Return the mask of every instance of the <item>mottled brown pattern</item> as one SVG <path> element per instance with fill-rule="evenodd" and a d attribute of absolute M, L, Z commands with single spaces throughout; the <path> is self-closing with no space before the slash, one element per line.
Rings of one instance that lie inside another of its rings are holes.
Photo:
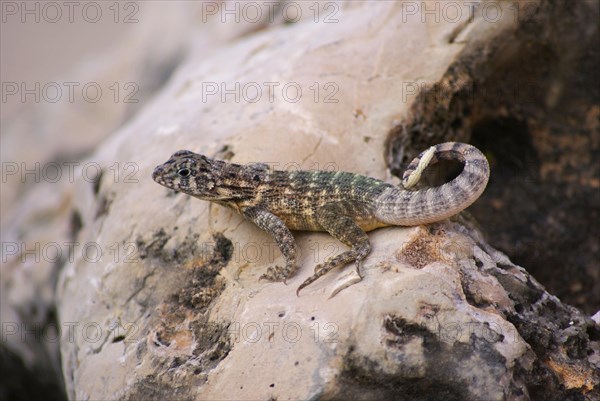
<path fill-rule="evenodd" d="M 358 274 L 362 261 L 369 253 L 371 248 L 366 232 L 384 226 L 425 224 L 441 220 L 456 214 L 474 202 L 484 190 L 489 177 L 489 165 L 484 155 L 474 147 L 465 143 L 449 142 L 434 146 L 413 160 L 404 174 L 403 181 L 417 182 L 424 167 L 443 159 L 458 160 L 464 164 L 463 170 L 456 178 L 440 187 L 411 191 L 371 178 L 348 172 L 300 171 L 273 171 L 265 164 L 241 165 L 213 159 L 185 150 L 174 153 L 169 160 L 154 169 L 153 180 L 166 187 L 232 208 L 273 236 L 286 260 L 286 267 L 272 266 L 261 278 L 273 281 L 284 281 L 297 270 L 297 247 L 290 230 L 326 231 L 351 249 L 316 267 L 315 273 L 299 287 L 299 291 L 332 269 L 355 261 Z M 431 156 L 431 149 L 434 153 L 430 160 L 421 161 L 424 154 Z"/>

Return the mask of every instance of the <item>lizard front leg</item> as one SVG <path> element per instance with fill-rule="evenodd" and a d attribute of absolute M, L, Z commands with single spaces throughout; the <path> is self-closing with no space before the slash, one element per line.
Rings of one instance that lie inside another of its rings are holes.
<path fill-rule="evenodd" d="M 300 291 L 334 268 L 342 267 L 355 261 L 357 274 L 362 278 L 360 271 L 363 259 L 370 253 L 371 249 L 370 243 L 367 234 L 349 217 L 342 215 L 344 208 L 337 205 L 326 206 L 315 215 L 318 222 L 330 235 L 352 249 L 342 253 L 323 263 L 316 266 L 313 275 L 304 281 L 298 288 L 296 292 L 298 296 Z"/>
<path fill-rule="evenodd" d="M 260 228 L 270 234 L 275 240 L 286 261 L 285 267 L 276 266 L 268 268 L 267 273 L 262 275 L 259 280 L 265 279 L 271 281 L 281 281 L 285 282 L 297 269 L 297 248 L 295 240 L 292 234 L 283 221 L 273 214 L 264 209 L 257 207 L 246 208 L 242 211 L 243 215 L 249 219 Z"/>

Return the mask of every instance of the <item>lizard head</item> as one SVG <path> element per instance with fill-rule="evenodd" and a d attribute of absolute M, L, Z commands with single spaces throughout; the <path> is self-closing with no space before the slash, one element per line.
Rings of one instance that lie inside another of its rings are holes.
<path fill-rule="evenodd" d="M 220 200 L 222 197 L 218 190 L 220 182 L 220 173 L 225 162 L 210 159 L 205 156 L 186 150 L 182 150 L 175 153 L 164 163 L 156 167 L 153 172 L 152 177 L 156 182 L 168 188 L 188 194 L 206 200 Z"/>

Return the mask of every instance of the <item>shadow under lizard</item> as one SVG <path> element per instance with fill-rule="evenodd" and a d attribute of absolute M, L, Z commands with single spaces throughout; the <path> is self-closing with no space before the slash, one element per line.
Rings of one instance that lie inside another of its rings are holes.
<path fill-rule="evenodd" d="M 412 226 L 440 221 L 458 213 L 472 204 L 486 188 L 490 173 L 488 161 L 480 151 L 471 145 L 457 142 L 449 142 L 432 146 L 414 159 L 403 174 L 402 188 L 373 178 L 348 172 L 270 170 L 267 164 L 261 163 L 242 165 L 214 159 L 186 150 L 177 151 L 163 164 L 156 167 L 152 175 L 156 182 L 168 188 L 233 209 L 273 236 L 285 259 L 285 266 L 270 267 L 259 279 L 285 282 L 297 269 L 297 244 L 290 230 L 325 231 L 351 249 L 316 266 L 313 274 L 298 287 L 297 293 L 329 271 L 354 262 L 359 278 L 362 262 L 372 249 L 366 232 L 385 226 Z M 463 171 L 451 181 L 440 186 L 413 191 L 407 190 L 418 182 L 425 167 L 442 159 L 460 161 L 463 165 Z"/>

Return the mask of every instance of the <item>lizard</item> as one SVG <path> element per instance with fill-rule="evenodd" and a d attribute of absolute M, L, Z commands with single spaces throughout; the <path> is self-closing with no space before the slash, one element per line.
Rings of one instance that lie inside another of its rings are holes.
<path fill-rule="evenodd" d="M 315 171 L 293 171 L 273 170 L 265 163 L 238 164 L 212 158 L 186 150 L 177 151 L 164 163 L 156 167 L 151 175 L 154 181 L 170 189 L 231 208 L 272 236 L 285 259 L 285 266 L 271 266 L 258 280 L 285 281 L 297 271 L 297 245 L 290 230 L 325 231 L 351 249 L 316 266 L 313 274 L 298 287 L 296 294 L 328 272 L 354 262 L 360 280 L 362 263 L 372 249 L 366 232 L 385 226 L 412 226 L 436 222 L 457 214 L 477 200 L 486 187 L 490 173 L 489 164 L 484 154 L 474 146 L 458 142 L 447 142 L 432 146 L 413 159 L 403 174 L 401 187 L 377 179 L 349 172 Z M 419 180 L 424 169 L 429 165 L 443 159 L 460 161 L 463 165 L 462 172 L 452 180 L 438 187 L 410 190 Z"/>

